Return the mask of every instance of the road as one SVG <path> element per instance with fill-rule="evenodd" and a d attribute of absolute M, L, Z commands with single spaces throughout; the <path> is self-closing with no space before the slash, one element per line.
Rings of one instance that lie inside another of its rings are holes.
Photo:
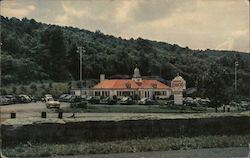
<path fill-rule="evenodd" d="M 182 150 L 162 151 L 147 152 L 135 153 L 126 153 L 110 154 L 106 154 L 86 155 L 64 156 L 53 157 L 56 158 L 249 158 L 249 148 L 247 147 L 234 147 L 232 148 L 220 148 L 200 149 Z"/>

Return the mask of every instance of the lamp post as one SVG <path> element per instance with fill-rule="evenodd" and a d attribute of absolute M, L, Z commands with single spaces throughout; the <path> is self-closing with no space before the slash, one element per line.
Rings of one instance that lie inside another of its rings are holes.
<path fill-rule="evenodd" d="M 237 100 L 237 68 L 239 65 L 238 61 L 235 61 L 235 96 Z"/>

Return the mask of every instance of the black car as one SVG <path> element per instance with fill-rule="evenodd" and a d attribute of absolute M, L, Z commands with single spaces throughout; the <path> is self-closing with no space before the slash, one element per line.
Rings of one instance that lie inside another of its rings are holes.
<path fill-rule="evenodd" d="M 100 102 L 101 98 L 98 96 L 93 96 L 95 97 L 87 98 L 87 101 L 92 104 L 100 104 Z"/>
<path fill-rule="evenodd" d="M 70 94 L 66 95 L 62 100 L 64 102 L 70 102 L 74 96 Z"/>
<path fill-rule="evenodd" d="M 16 96 L 18 104 L 19 103 L 30 103 L 32 101 L 30 97 L 26 95 L 19 95 L 17 96 Z"/>
<path fill-rule="evenodd" d="M 105 97 L 107 98 L 104 98 L 100 100 L 100 104 L 102 104 L 113 105 L 117 103 L 117 101 L 110 97 Z"/>
<path fill-rule="evenodd" d="M 9 105 L 9 101 L 10 103 L 9 99 L 8 99 L 4 96 L 0 96 L 0 105 Z"/>
<path fill-rule="evenodd" d="M 16 104 L 17 102 L 17 98 L 13 95 L 5 95 L 4 97 L 7 99 L 9 104 Z"/>
<path fill-rule="evenodd" d="M 71 101 L 70 102 L 70 106 L 73 108 L 86 108 L 87 106 L 87 101 L 83 98 L 82 98 L 79 96 L 77 96 L 73 95 Z"/>
<path fill-rule="evenodd" d="M 61 102 L 65 101 L 63 100 L 69 95 L 67 94 L 63 94 L 59 97 L 59 101 Z"/>
<path fill-rule="evenodd" d="M 135 104 L 135 101 L 130 97 L 125 97 L 121 99 L 120 104 L 123 105 L 131 105 Z"/>

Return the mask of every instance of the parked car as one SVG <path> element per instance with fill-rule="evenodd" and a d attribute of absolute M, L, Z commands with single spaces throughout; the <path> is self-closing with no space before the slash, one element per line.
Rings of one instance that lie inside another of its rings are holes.
<path fill-rule="evenodd" d="M 85 102 L 85 98 L 79 97 L 81 96 L 72 95 L 71 96 L 68 102 L 72 103 L 82 101 L 84 100 Z"/>
<path fill-rule="evenodd" d="M 240 108 L 244 109 L 245 110 L 250 110 L 250 102 L 245 101 L 241 101 L 240 104 Z"/>
<path fill-rule="evenodd" d="M 70 102 L 71 98 L 72 100 L 73 95 L 69 94 L 63 98 L 63 102 Z"/>
<path fill-rule="evenodd" d="M 71 101 L 70 106 L 73 108 L 86 108 L 87 107 L 86 104 L 87 106 L 87 101 L 83 98 L 82 98 L 79 96 L 74 96 Z"/>
<path fill-rule="evenodd" d="M 64 101 L 65 97 L 67 97 L 68 94 L 63 94 L 59 97 L 59 101 L 62 102 Z"/>
<path fill-rule="evenodd" d="M 120 102 L 121 105 L 131 105 L 135 104 L 135 101 L 130 97 L 123 97 Z"/>
<path fill-rule="evenodd" d="M 32 103 L 33 102 L 43 101 L 44 98 L 39 96 L 34 96 L 30 99 L 32 99 Z"/>
<path fill-rule="evenodd" d="M 92 96 L 88 96 L 87 98 L 86 96 L 86 101 L 88 102 L 94 97 Z"/>
<path fill-rule="evenodd" d="M 100 100 L 100 104 L 102 104 L 113 105 L 117 103 L 117 101 L 110 97 L 105 97 L 107 98 L 104 98 Z"/>
<path fill-rule="evenodd" d="M 59 110 L 60 106 L 60 102 L 59 101 L 55 101 L 52 96 L 53 95 L 48 94 L 46 95 L 45 95 L 44 99 L 45 97 L 45 103 L 47 108 L 58 108 Z"/>
<path fill-rule="evenodd" d="M 149 98 L 141 98 L 143 99 L 139 100 L 138 104 L 141 105 L 154 105 L 155 103 L 155 101 Z"/>
<path fill-rule="evenodd" d="M 5 97 L 4 96 L 0 96 L 0 105 L 8 105 L 9 104 L 9 100 Z"/>
<path fill-rule="evenodd" d="M 183 99 L 185 100 L 183 101 L 185 106 L 186 105 L 189 106 L 194 107 L 198 106 L 198 101 L 197 100 L 190 97 L 188 97 Z"/>
<path fill-rule="evenodd" d="M 92 104 L 100 104 L 101 97 L 97 96 L 92 96 L 94 97 L 88 98 L 88 102 Z"/>
<path fill-rule="evenodd" d="M 16 104 L 17 102 L 17 98 L 13 95 L 5 95 L 4 97 L 8 99 L 9 100 L 9 104 Z"/>
<path fill-rule="evenodd" d="M 164 103 L 166 105 L 174 105 L 174 100 L 169 100 Z"/>
<path fill-rule="evenodd" d="M 26 95 L 22 94 L 23 95 L 18 95 L 17 98 L 17 102 L 20 103 L 30 103 L 32 101 L 30 97 Z"/>
<path fill-rule="evenodd" d="M 210 104 L 210 100 L 208 98 L 204 99 L 200 98 L 196 98 L 195 101 L 199 104 L 197 105 L 204 106 L 209 106 Z"/>

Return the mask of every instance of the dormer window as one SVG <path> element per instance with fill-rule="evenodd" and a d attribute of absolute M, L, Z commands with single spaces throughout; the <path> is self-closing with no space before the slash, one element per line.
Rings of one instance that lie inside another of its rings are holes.
<path fill-rule="evenodd" d="M 156 83 L 152 83 L 152 88 L 157 88 L 157 84 Z"/>
<path fill-rule="evenodd" d="M 130 89 L 131 87 L 131 83 L 127 82 L 126 84 L 126 88 Z"/>

